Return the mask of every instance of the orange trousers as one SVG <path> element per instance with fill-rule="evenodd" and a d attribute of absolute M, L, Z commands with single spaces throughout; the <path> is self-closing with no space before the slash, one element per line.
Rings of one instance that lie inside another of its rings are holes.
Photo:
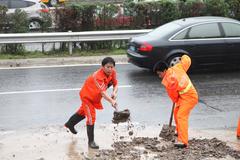
<path fill-rule="evenodd" d="M 174 118 L 176 125 L 176 130 L 178 134 L 178 141 L 179 141 L 187 145 L 188 145 L 188 121 L 190 113 L 190 112 L 194 107 L 197 104 L 195 103 L 185 103 L 181 104 L 175 105 L 174 112 Z"/>
<path fill-rule="evenodd" d="M 237 132 L 237 136 L 240 137 L 240 119 L 239 117 L 238 123 Z"/>
<path fill-rule="evenodd" d="M 94 125 L 96 120 L 96 113 L 94 105 L 88 100 L 84 99 L 83 101 L 82 99 L 82 104 L 78 110 L 77 113 L 80 115 L 85 116 L 87 120 L 86 119 L 86 124 L 89 125 Z"/>

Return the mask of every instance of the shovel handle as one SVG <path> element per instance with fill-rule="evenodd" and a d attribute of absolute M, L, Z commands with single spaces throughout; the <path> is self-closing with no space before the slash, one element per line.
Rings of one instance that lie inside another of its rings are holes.
<path fill-rule="evenodd" d="M 174 102 L 172 106 L 171 114 L 169 122 L 169 126 L 171 127 L 172 125 L 173 115 L 175 104 Z"/>
<path fill-rule="evenodd" d="M 117 103 L 115 107 L 114 107 L 116 112 L 118 112 L 118 105 Z"/>

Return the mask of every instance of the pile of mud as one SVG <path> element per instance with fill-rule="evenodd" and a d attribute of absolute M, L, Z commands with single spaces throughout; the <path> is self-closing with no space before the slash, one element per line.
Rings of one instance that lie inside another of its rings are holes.
<path fill-rule="evenodd" d="M 172 142 L 166 141 L 162 139 L 156 138 L 151 138 L 139 137 L 132 140 L 128 142 L 124 141 L 116 142 L 112 145 L 113 150 L 99 150 L 95 155 L 94 159 L 109 160 L 125 160 L 137 160 L 135 159 L 142 160 L 140 159 L 156 160 L 160 159 L 167 160 L 186 159 L 191 160 L 214 159 L 219 159 L 229 157 L 233 159 L 240 159 L 240 151 L 233 150 L 233 149 L 226 145 L 226 143 L 219 140 L 215 138 L 211 139 L 193 139 L 189 141 L 189 147 L 182 149 L 175 148 Z"/>

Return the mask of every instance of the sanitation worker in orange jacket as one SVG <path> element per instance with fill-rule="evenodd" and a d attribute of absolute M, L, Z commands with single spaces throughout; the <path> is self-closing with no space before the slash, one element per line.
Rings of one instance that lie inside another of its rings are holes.
<path fill-rule="evenodd" d="M 110 57 L 107 57 L 102 60 L 102 67 L 87 78 L 82 88 L 79 93 L 82 104 L 76 113 L 71 116 L 69 120 L 65 123 L 65 127 L 67 127 L 73 134 L 77 134 L 77 132 L 74 127 L 74 126 L 86 117 L 87 132 L 88 138 L 88 143 L 89 147 L 94 149 L 98 149 L 99 147 L 94 141 L 94 125 L 96 118 L 96 109 L 103 109 L 103 107 L 101 101 L 102 97 L 110 103 L 115 109 L 117 104 L 115 99 L 116 99 L 117 92 L 118 88 L 118 83 L 116 78 L 115 63 L 114 59 Z M 113 91 L 111 96 L 107 95 L 106 91 L 112 84 L 113 86 Z"/>
<path fill-rule="evenodd" d="M 240 117 L 238 121 L 237 134 L 237 138 L 240 139 Z"/>
<path fill-rule="evenodd" d="M 176 147 L 178 147 L 182 148 L 187 147 L 188 143 L 188 121 L 190 113 L 190 112 L 198 102 L 198 96 L 197 92 L 188 76 L 186 72 L 189 68 L 191 64 L 191 60 L 189 56 L 185 55 L 183 55 L 180 62 L 169 68 L 167 64 L 165 63 L 160 63 L 156 65 L 155 70 L 159 76 L 161 79 L 162 77 L 162 83 L 165 87 L 168 94 L 171 99 L 175 104 L 174 113 L 174 117 L 176 125 L 176 129 L 178 137 L 177 141 L 175 144 Z"/>

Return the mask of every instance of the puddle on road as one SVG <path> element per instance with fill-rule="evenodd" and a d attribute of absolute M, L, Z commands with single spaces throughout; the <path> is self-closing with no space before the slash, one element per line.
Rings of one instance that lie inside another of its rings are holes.
<path fill-rule="evenodd" d="M 49 126 L 41 128 L 16 131 L 0 131 L 0 159 L 3 160 L 15 159 L 52 160 L 68 160 L 91 159 L 126 159 L 130 160 L 135 159 L 143 160 L 168 159 L 177 159 L 181 158 L 196 159 L 240 159 L 240 141 L 237 141 L 235 135 L 235 131 L 227 130 L 222 131 L 212 130 L 203 130 L 199 131 L 190 129 L 189 135 L 191 140 L 189 141 L 190 147 L 182 150 L 174 148 L 173 143 L 162 139 L 158 137 L 159 133 L 161 130 L 161 126 L 147 126 L 129 121 L 125 123 L 106 125 L 100 124 L 96 124 L 95 137 L 96 142 L 100 145 L 100 150 L 92 150 L 87 148 L 87 140 L 86 127 L 82 125 L 77 126 L 78 133 L 77 135 L 73 135 L 67 132 L 66 129 L 61 126 Z M 194 137 L 199 139 L 191 139 Z M 219 140 L 225 140 L 223 142 Z M 234 148 L 228 147 L 228 145 Z M 212 137 L 217 137 L 217 139 Z"/>

